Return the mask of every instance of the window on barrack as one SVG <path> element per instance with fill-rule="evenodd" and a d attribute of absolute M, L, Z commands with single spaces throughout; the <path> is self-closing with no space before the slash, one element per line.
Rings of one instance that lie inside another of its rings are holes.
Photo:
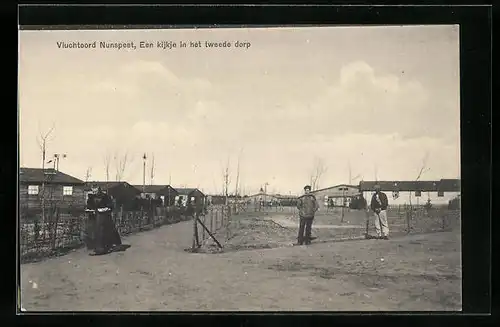
<path fill-rule="evenodd" d="M 73 186 L 63 186 L 63 195 L 65 196 L 69 196 L 73 195 Z"/>
<path fill-rule="evenodd" d="M 38 195 L 39 193 L 39 186 L 37 185 L 29 185 L 28 188 L 28 194 L 31 195 Z"/>

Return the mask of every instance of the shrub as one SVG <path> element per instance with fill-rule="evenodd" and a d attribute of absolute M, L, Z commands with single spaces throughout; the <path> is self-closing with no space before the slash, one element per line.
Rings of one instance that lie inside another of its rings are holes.
<path fill-rule="evenodd" d="M 448 209 L 451 210 L 459 210 L 460 208 L 460 199 L 457 195 L 457 197 L 449 201 L 448 205 Z"/>

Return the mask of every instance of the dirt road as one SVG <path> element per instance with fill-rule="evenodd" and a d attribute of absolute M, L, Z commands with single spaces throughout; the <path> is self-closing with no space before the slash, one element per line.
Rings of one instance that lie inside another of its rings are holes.
<path fill-rule="evenodd" d="M 22 304 L 29 311 L 59 310 L 63 311 L 108 310 L 114 311 L 145 310 L 174 311 L 202 311 L 269 310 L 273 311 L 292 310 L 346 311 L 357 310 L 460 310 L 461 304 L 460 234 L 450 232 L 407 236 L 386 241 L 374 240 L 314 244 L 308 247 L 290 247 L 260 250 L 251 250 L 218 254 L 192 254 L 184 251 L 191 243 L 192 222 L 183 222 L 127 237 L 124 241 L 133 246 L 125 252 L 96 257 L 89 257 L 83 249 L 64 256 L 21 266 Z"/>

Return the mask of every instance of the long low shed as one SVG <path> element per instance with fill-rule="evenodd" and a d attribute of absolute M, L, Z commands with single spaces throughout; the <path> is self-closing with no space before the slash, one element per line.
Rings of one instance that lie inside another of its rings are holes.
<path fill-rule="evenodd" d="M 460 179 L 442 179 L 438 181 L 360 181 L 359 188 L 360 192 L 374 191 L 375 185 L 379 185 L 382 191 L 386 191 L 413 192 L 417 191 L 426 192 L 460 192 Z"/>

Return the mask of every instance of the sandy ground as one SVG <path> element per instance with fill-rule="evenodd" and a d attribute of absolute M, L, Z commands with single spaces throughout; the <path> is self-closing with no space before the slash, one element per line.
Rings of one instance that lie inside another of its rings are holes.
<path fill-rule="evenodd" d="M 132 245 L 127 251 L 96 257 L 88 256 L 85 250 L 78 250 L 63 256 L 21 266 L 21 290 L 22 306 L 28 311 L 103 311 L 157 310 L 162 311 L 218 311 L 255 310 L 288 311 L 310 310 L 314 311 L 461 310 L 460 236 L 458 231 L 396 237 L 388 241 L 374 240 L 317 243 L 309 246 L 280 247 L 268 249 L 232 251 L 218 254 L 190 253 L 183 251 L 191 245 L 192 223 L 188 221 L 125 237 L 124 241 Z M 285 235 L 294 235 L 294 231 L 288 231 Z"/>

